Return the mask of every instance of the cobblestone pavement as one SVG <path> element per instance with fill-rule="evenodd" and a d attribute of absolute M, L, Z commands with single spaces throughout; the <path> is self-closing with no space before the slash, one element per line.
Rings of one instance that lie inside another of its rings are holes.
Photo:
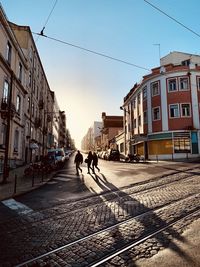
<path fill-rule="evenodd" d="M 47 261 L 49 266 L 79 266 L 88 267 L 91 263 L 120 248 L 132 241 L 137 240 L 142 237 L 161 226 L 171 222 L 176 218 L 179 218 L 188 213 L 194 211 L 199 207 L 200 199 L 199 191 L 200 187 L 199 178 L 199 173 L 200 169 L 196 167 L 194 169 L 169 175 L 136 185 L 128 186 L 120 190 L 107 180 L 103 174 L 99 174 L 93 177 L 99 186 L 109 188 L 111 191 L 100 195 L 69 203 L 66 202 L 48 209 L 33 211 L 27 214 L 21 214 L 21 216 L 5 217 L 0 221 L 0 230 L 1 234 L 0 241 L 0 266 L 12 266 L 46 253 L 69 243 L 68 247 L 39 260 L 35 266 L 44 266 Z M 167 246 L 172 238 L 182 239 L 180 227 L 169 228 L 171 229 L 151 240 L 126 253 L 114 258 L 110 262 L 105 264 L 105 266 L 134 266 L 133 262 L 139 258 L 151 256 Z M 183 222 L 182 225 L 187 225 L 200 216 L 196 215 L 189 220 Z M 77 242 L 70 247 L 70 243 L 77 241 Z M 184 253 L 177 248 L 174 248 L 180 253 Z M 106 230 L 107 227 L 112 227 L 112 229 Z M 78 240 L 87 237 L 89 238 L 84 240 Z M 104 232 L 96 233 L 104 229 Z"/>

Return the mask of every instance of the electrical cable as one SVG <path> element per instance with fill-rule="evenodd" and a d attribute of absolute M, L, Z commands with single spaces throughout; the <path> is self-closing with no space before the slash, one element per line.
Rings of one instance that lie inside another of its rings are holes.
<path fill-rule="evenodd" d="M 135 64 L 116 58 L 99 52 L 82 47 L 68 42 L 66 42 L 62 40 L 51 37 L 44 34 L 42 33 L 44 32 L 39 33 L 33 32 L 31 33 L 33 34 L 45 37 L 48 39 L 58 42 L 62 43 L 63 44 L 77 48 L 81 50 L 83 50 L 87 52 L 92 53 L 96 55 L 100 56 L 116 61 L 129 65 L 134 66 L 134 67 L 149 71 L 152 71 L 149 69 Z"/>
<path fill-rule="evenodd" d="M 175 21 L 175 22 L 183 27 L 197 36 L 200 37 L 200 34 L 199 34 L 182 23 L 180 22 L 176 19 L 166 13 L 159 8 L 148 1 L 146 0 L 143 1 L 145 2 L 151 6 L 155 9 L 159 11 L 159 12 L 163 14 L 172 20 Z"/>
<path fill-rule="evenodd" d="M 43 27 L 41 31 L 41 35 L 45 34 L 44 33 L 44 30 L 49 20 L 56 5 L 58 1 L 59 0 L 55 0 L 54 4 L 46 20 L 46 22 L 45 22 Z M 37 42 L 40 36 L 38 36 L 38 38 L 36 39 L 36 43 Z"/>

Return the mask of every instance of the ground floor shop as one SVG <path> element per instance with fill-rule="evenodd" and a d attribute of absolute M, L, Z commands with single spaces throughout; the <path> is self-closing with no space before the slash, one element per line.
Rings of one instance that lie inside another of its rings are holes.
<path fill-rule="evenodd" d="M 199 131 L 176 131 L 174 132 L 159 133 L 153 134 L 149 134 L 146 138 L 142 137 L 142 140 L 138 137 L 131 142 L 130 143 L 130 152 L 134 154 L 139 154 L 143 156 L 147 159 L 154 160 L 154 159 L 159 160 L 170 159 L 193 158 L 200 156 L 200 135 Z"/>

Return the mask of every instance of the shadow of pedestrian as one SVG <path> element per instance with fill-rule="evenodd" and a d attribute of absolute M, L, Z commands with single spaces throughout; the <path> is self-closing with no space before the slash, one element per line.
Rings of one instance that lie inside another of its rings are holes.
<path fill-rule="evenodd" d="M 117 196 L 117 201 L 115 198 L 115 202 L 119 207 L 119 211 L 115 213 L 110 209 L 110 213 L 113 213 L 110 216 L 112 219 L 109 224 L 107 221 L 107 226 L 119 223 L 120 222 L 129 218 L 134 217 L 136 221 L 138 221 L 143 230 L 142 235 L 143 237 L 151 233 L 155 230 L 159 230 L 159 228 L 164 227 L 168 225 L 167 221 L 164 220 L 154 211 L 135 198 L 122 191 L 114 185 L 108 181 L 106 177 L 102 173 L 98 175 L 91 175 L 99 187 L 104 191 L 110 191 Z M 171 227 L 159 234 L 154 237 L 157 241 L 162 247 L 168 247 L 170 242 L 174 251 L 182 257 L 184 257 L 187 262 L 194 265 L 193 259 L 177 246 L 173 240 L 176 239 L 186 243 L 186 240 L 176 231 Z M 127 245 L 127 237 L 124 238 L 123 234 L 121 232 L 119 226 L 117 231 L 111 232 L 113 237 L 115 241 L 114 246 L 120 241 L 120 247 Z M 121 261 L 122 260 L 127 261 L 127 258 L 132 259 L 128 251 L 124 253 L 119 255 Z M 107 193 L 103 195 L 104 201 L 111 201 L 110 197 Z M 123 210 L 126 215 L 124 216 L 119 216 L 119 212 L 123 214 Z M 102 222 L 101 217 L 99 217 L 99 224 L 106 223 Z M 135 217 L 141 214 L 146 214 L 141 217 Z M 129 203 L 133 203 L 132 207 L 131 209 Z M 136 236 L 135 242 L 140 238 Z M 135 266 L 133 261 L 130 266 Z M 134 240 L 134 232 L 132 237 Z M 130 238 L 128 238 L 128 242 L 130 242 Z M 136 232 L 139 229 L 135 229 Z M 92 191 L 95 192 L 95 190 Z"/>

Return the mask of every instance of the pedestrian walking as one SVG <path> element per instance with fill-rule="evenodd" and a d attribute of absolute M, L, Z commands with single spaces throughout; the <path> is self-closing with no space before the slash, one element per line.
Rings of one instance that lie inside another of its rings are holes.
<path fill-rule="evenodd" d="M 74 162 L 76 165 L 76 171 L 77 173 L 75 174 L 79 175 L 79 170 L 80 170 L 82 174 L 82 168 L 81 170 L 80 166 L 83 162 L 83 157 L 79 150 L 78 150 L 76 155 L 75 158 Z"/>
<path fill-rule="evenodd" d="M 94 151 L 93 153 L 93 162 L 92 160 L 93 173 L 95 173 L 95 167 L 100 173 L 100 169 L 98 167 L 98 157 L 96 153 Z"/>
<path fill-rule="evenodd" d="M 86 164 L 87 162 L 88 174 L 90 174 L 90 168 L 93 172 L 93 167 L 92 169 L 91 165 L 93 158 L 93 156 L 91 151 L 89 151 L 87 158 L 85 160 Z"/>

